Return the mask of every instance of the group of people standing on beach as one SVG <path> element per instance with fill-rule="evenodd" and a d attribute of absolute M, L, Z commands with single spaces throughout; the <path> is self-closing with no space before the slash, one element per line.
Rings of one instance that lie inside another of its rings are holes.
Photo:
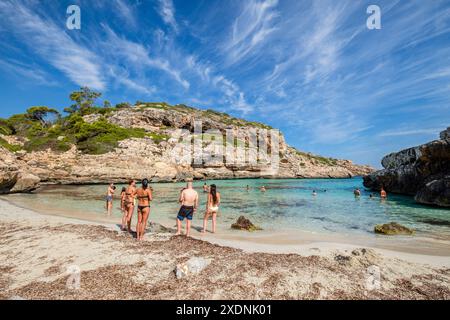
<path fill-rule="evenodd" d="M 137 189 L 135 180 L 130 180 L 127 187 L 123 187 L 120 195 L 121 203 L 121 208 L 123 215 L 121 223 L 121 227 L 122 231 L 132 232 L 131 225 L 134 209 L 137 203 L 137 212 L 136 239 L 139 241 L 143 240 L 144 235 L 150 213 L 151 202 L 153 201 L 153 189 L 149 185 L 148 179 L 143 179 L 141 183 L 141 187 Z M 194 215 L 199 207 L 199 197 L 198 192 L 194 190 L 192 181 L 188 181 L 185 188 L 181 189 L 178 201 L 181 205 L 176 217 L 177 231 L 176 235 L 181 235 L 182 223 L 186 218 L 186 236 L 190 236 L 191 223 Z M 203 187 L 203 192 L 207 193 L 206 206 L 206 210 L 204 216 L 202 233 L 206 232 L 208 221 L 211 216 L 212 220 L 212 232 L 216 233 L 216 220 L 221 200 L 220 195 L 215 184 L 209 186 L 205 183 Z M 113 198 L 116 188 L 112 182 L 108 187 L 106 199 L 106 205 L 108 216 L 112 211 L 112 204 Z"/>

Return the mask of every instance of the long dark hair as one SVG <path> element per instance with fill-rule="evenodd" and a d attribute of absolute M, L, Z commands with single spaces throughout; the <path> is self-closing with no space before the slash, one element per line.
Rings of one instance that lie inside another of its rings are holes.
<path fill-rule="evenodd" d="M 213 204 L 217 204 L 217 195 L 216 186 L 215 184 L 211 184 L 210 187 L 210 194 L 212 195 L 213 203 Z"/>
<path fill-rule="evenodd" d="M 144 190 L 147 189 L 148 185 L 149 182 L 147 178 L 144 178 L 142 181 L 142 186 Z"/>

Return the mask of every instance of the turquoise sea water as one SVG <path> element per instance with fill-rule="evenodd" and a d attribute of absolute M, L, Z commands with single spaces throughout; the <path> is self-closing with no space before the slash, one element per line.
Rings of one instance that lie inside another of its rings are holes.
<path fill-rule="evenodd" d="M 223 226 L 229 226 L 239 215 L 245 215 L 266 230 L 295 229 L 305 231 L 321 232 L 352 235 L 373 235 L 373 225 L 394 221 L 415 229 L 417 233 L 443 239 L 450 239 L 450 210 L 417 205 L 411 197 L 390 194 L 387 200 L 381 200 L 377 194 L 369 198 L 370 191 L 364 190 L 361 177 L 351 179 L 299 179 L 279 180 L 257 179 L 224 180 L 208 181 L 208 183 L 215 183 L 222 195 L 222 203 L 218 223 Z M 50 208 L 64 212 L 88 212 L 94 215 L 105 216 L 104 201 L 105 185 L 91 185 L 89 186 L 48 186 L 35 194 L 11 196 L 13 202 L 20 202 L 23 206 L 33 208 L 36 204 L 41 208 Z M 152 204 L 150 220 L 157 222 L 175 218 L 179 206 L 177 202 L 179 192 L 184 183 L 159 183 L 150 185 L 154 188 L 154 200 Z M 201 197 L 201 207 L 193 222 L 200 225 L 206 196 L 202 191 L 203 180 L 193 183 Z M 113 215 L 120 220 L 119 200 L 115 198 Z M 352 193 L 355 187 L 361 188 L 362 196 L 356 199 Z M 259 188 L 264 185 L 267 189 L 266 193 L 259 192 Z M 118 185 L 118 194 L 123 185 Z M 314 189 L 317 193 L 316 197 L 312 195 Z M 246 191 L 246 184 L 251 188 Z"/>

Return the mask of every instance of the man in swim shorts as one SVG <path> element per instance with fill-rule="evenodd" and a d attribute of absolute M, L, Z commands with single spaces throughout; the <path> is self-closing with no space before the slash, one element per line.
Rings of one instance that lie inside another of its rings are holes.
<path fill-rule="evenodd" d="M 186 217 L 186 236 L 189 237 L 190 235 L 190 230 L 192 218 L 198 207 L 198 193 L 193 188 L 192 181 L 188 181 L 187 186 L 180 194 L 179 202 L 182 203 L 176 219 L 177 225 L 177 231 L 176 235 L 181 235 L 181 228 L 182 222 Z"/>

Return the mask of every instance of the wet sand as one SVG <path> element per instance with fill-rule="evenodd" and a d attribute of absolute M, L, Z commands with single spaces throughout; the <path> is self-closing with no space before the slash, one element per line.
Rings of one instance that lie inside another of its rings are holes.
<path fill-rule="evenodd" d="M 187 295 L 194 299 L 450 299 L 450 262 L 447 256 L 415 254 L 324 241 L 301 244 L 269 244 L 263 238 L 270 235 L 255 233 L 250 237 L 256 241 L 239 241 L 240 234 L 227 233 L 220 236 L 208 234 L 202 236 L 204 240 L 174 236 L 171 224 L 166 228 L 153 224 L 143 242 L 137 242 L 131 235 L 119 231 L 117 225 L 36 213 L 0 200 L 0 298 L 49 299 L 184 299 Z M 202 257 L 211 259 L 211 264 L 198 274 L 179 280 L 174 273 L 174 266 L 192 257 Z M 69 289 L 66 284 L 69 277 L 67 270 L 75 265 L 80 271 L 80 289 Z M 374 279 L 373 269 L 380 271 L 380 283 L 370 281 Z M 196 238 L 202 237 L 194 233 Z"/>

